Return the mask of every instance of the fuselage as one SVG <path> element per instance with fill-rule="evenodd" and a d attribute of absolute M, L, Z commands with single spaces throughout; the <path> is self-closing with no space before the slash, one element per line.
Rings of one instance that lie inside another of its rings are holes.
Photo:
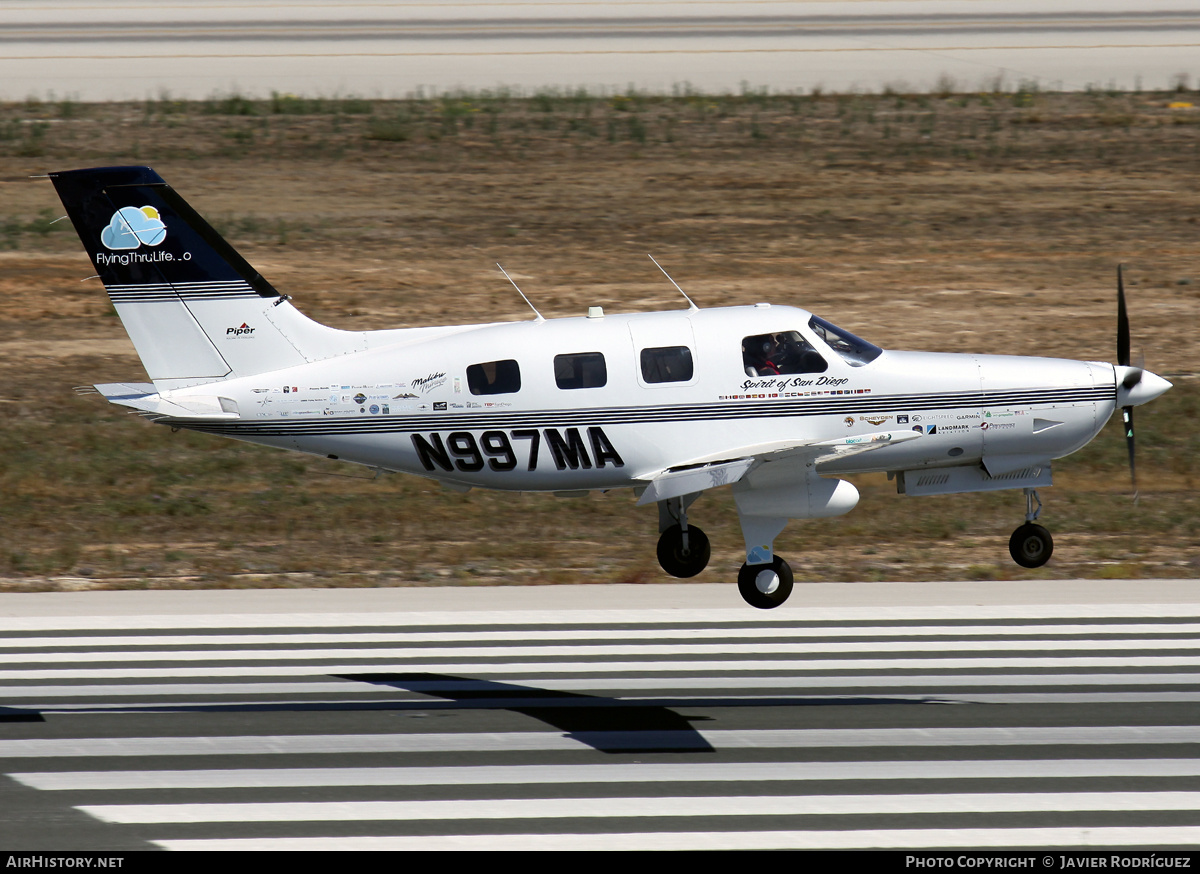
<path fill-rule="evenodd" d="M 637 486 L 658 471 L 740 454 L 745 448 L 786 441 L 812 442 L 898 429 L 918 432 L 920 438 L 820 464 L 819 473 L 908 470 L 982 463 L 991 474 L 1068 455 L 1091 440 L 1114 412 L 1118 395 L 1111 364 L 1030 357 L 879 351 L 869 361 L 835 347 L 805 309 L 761 305 L 478 325 L 427 332 L 389 331 L 391 343 L 286 369 L 169 392 L 171 397 L 217 395 L 238 416 L 217 421 L 169 420 L 164 422 L 245 440 L 438 479 L 452 485 L 519 490 L 569 491 Z M 762 338 L 789 338 L 810 348 L 806 358 L 776 368 L 751 366 L 750 348 Z"/>

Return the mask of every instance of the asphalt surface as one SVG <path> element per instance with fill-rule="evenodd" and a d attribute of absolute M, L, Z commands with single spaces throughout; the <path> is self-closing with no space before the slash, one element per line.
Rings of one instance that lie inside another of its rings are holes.
<path fill-rule="evenodd" d="M 0 613 L 0 845 L 11 850 L 265 849 L 928 848 L 1191 848 L 1200 842 L 1200 600 L 1193 581 L 801 585 L 784 608 L 763 612 L 741 605 L 733 586 L 690 585 L 288 591 L 67 593 L 3 596 Z"/>
<path fill-rule="evenodd" d="M 22 100 L 30 96 L 106 100 L 169 96 L 195 98 L 234 92 L 257 96 L 282 93 L 392 97 L 453 90 L 575 88 L 668 92 L 690 87 L 703 91 L 776 90 L 926 90 L 950 83 L 967 90 L 1034 82 L 1051 89 L 1170 87 L 1181 76 L 1193 77 L 1200 37 L 1200 12 L 1191 0 L 1158 0 L 1150 6 L 1122 0 L 1015 0 L 882 0 L 852 4 L 829 2 L 662 2 L 456 3 L 170 3 L 130 0 L 117 6 L 92 0 L 35 0 L 0 10 L 0 100 Z"/>

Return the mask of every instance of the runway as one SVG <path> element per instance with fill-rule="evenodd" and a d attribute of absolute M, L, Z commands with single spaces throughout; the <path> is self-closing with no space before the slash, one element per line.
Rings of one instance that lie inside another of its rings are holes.
<path fill-rule="evenodd" d="M 876 0 L 855 4 L 777 0 L 750 2 L 659 2 L 461 3 L 281 4 L 212 2 L 169 5 L 133 0 L 116 7 L 93 0 L 35 0 L 0 12 L 0 99 L 67 97 L 83 101 L 172 97 L 202 99 L 222 92 L 267 97 L 273 92 L 331 96 L 395 97 L 453 91 L 562 89 L 731 92 L 765 88 L 775 91 L 925 90 L 948 87 L 969 90 L 1033 83 L 1052 89 L 1170 87 L 1182 77 L 1199 77 L 1200 10 L 1184 0 L 1159 0 L 1150 8 L 1123 0 L 1019 2 L 992 0 Z"/>
<path fill-rule="evenodd" d="M 789 604 L 770 612 L 744 607 L 731 586 L 695 585 L 76 593 L 5 596 L 0 605 L 0 842 L 13 850 L 999 848 L 1193 848 L 1200 839 L 1200 728 L 1193 717 L 1200 694 L 1200 601 L 1190 580 L 993 583 L 824 584 L 798 587 Z"/>

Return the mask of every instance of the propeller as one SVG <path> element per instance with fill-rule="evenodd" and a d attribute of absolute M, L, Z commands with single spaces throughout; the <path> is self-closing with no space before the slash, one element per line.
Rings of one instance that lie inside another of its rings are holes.
<path fill-rule="evenodd" d="M 1127 393 L 1141 382 L 1144 370 L 1141 366 L 1133 367 L 1130 363 L 1130 333 L 1123 282 L 1123 265 L 1118 264 L 1117 358 L 1119 364 L 1125 371 L 1120 384 Z M 1135 441 L 1133 419 L 1133 405 L 1122 406 L 1122 413 L 1130 467 L 1134 504 L 1138 503 L 1138 492 L 1135 462 Z"/>

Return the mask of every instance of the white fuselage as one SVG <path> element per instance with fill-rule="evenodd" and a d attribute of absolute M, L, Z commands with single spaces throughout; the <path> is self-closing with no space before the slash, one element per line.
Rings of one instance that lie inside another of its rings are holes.
<path fill-rule="evenodd" d="M 1117 393 L 1113 365 L 1047 358 L 887 351 L 860 367 L 844 359 L 809 328 L 810 313 L 790 306 L 751 306 L 467 326 L 436 331 L 391 331 L 397 342 L 277 371 L 172 391 L 173 398 L 219 394 L 238 418 L 204 422 L 180 421 L 172 423 L 250 441 L 438 479 L 449 484 L 499 489 L 569 491 L 637 486 L 658 471 L 737 455 L 749 447 L 785 441 L 819 441 L 893 429 L 920 431 L 921 437 L 863 454 L 821 462 L 820 474 L 910 470 L 982 463 L 991 474 L 1068 455 L 1092 439 L 1116 409 Z M 826 360 L 824 372 L 748 375 L 743 355 L 744 337 L 799 331 Z M 644 348 L 688 348 L 693 366 L 690 378 L 648 383 L 641 362 Z M 556 356 L 594 356 L 602 355 L 607 377 L 601 387 L 563 387 L 556 378 Z M 519 370 L 519 390 L 477 394 L 468 367 L 511 360 Z"/>

